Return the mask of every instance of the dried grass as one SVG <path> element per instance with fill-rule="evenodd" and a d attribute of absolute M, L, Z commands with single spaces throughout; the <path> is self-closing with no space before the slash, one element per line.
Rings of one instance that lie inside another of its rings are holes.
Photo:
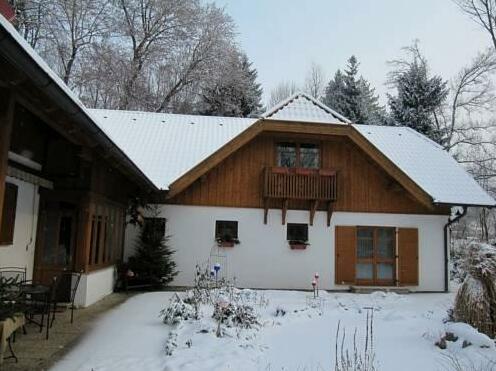
<path fill-rule="evenodd" d="M 478 243 L 473 243 L 468 246 L 467 254 L 464 263 L 464 268 L 467 274 L 457 294 L 453 311 L 453 320 L 460 322 L 464 322 L 471 325 L 479 331 L 487 335 L 492 338 L 496 338 L 496 248 L 490 245 Z"/>

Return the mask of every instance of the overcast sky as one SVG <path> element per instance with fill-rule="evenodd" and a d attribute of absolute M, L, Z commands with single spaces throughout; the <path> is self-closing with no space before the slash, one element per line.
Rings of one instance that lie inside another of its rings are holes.
<path fill-rule="evenodd" d="M 241 0 L 215 0 L 219 6 L 224 6 L 237 25 L 239 34 L 238 40 L 259 72 L 259 81 L 264 89 L 264 101 L 266 102 L 271 90 L 281 81 L 293 80 L 298 83 L 302 82 L 313 60 L 322 66 L 330 78 L 338 68 L 343 68 L 350 55 L 355 54 L 361 63 L 360 69 L 363 76 L 373 84 L 383 101 L 387 88 L 384 84 L 389 68 L 385 61 L 401 56 L 401 48 L 412 43 L 414 39 L 419 39 L 421 48 L 430 63 L 431 70 L 447 79 L 451 77 L 479 51 L 489 46 L 489 37 L 473 22 L 465 16 L 451 0 Z"/>

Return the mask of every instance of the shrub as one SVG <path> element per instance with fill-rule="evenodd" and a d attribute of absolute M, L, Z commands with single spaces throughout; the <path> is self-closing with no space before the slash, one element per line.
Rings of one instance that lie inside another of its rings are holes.
<path fill-rule="evenodd" d="M 242 328 L 249 329 L 256 327 L 260 324 L 257 316 L 254 311 L 253 307 L 246 305 L 241 305 L 234 303 L 220 302 L 215 304 L 214 308 L 214 312 L 212 317 L 218 321 L 218 323 L 226 325 L 228 327 L 238 327 Z"/>
<path fill-rule="evenodd" d="M 466 257 L 463 264 L 466 276 L 457 294 L 452 314 L 454 320 L 460 322 L 464 322 L 472 326 L 493 339 L 496 335 L 496 248 L 487 244 L 477 243 L 473 243 L 468 246 Z"/>
<path fill-rule="evenodd" d="M 198 315 L 193 306 L 182 301 L 178 294 L 175 294 L 171 300 L 170 304 L 165 308 L 161 310 L 160 315 L 163 319 L 164 324 L 173 325 L 179 324 L 182 321 L 190 319 L 196 319 Z"/>
<path fill-rule="evenodd" d="M 175 262 L 171 259 L 174 252 L 168 244 L 168 238 L 151 220 L 147 220 L 141 228 L 140 234 L 136 244 L 136 252 L 129 260 L 128 264 L 129 268 L 134 274 L 134 279 L 141 284 L 149 284 L 156 287 L 164 286 L 171 282 L 177 274 Z"/>

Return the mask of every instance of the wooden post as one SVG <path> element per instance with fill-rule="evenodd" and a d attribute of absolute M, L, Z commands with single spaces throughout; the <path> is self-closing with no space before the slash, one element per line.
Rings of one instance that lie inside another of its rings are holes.
<path fill-rule="evenodd" d="M 8 152 L 10 148 L 11 134 L 13 125 L 14 107 L 15 103 L 13 94 L 7 90 L 2 89 L 0 92 L 0 226 L 2 222 L 2 213 L 4 201 L 5 187 L 5 181 L 7 172 L 8 160 Z"/>
<path fill-rule="evenodd" d="M 314 218 L 316 211 L 317 210 L 319 201 L 317 200 L 313 200 L 315 201 L 312 201 L 310 209 L 310 225 L 313 226 Z"/>

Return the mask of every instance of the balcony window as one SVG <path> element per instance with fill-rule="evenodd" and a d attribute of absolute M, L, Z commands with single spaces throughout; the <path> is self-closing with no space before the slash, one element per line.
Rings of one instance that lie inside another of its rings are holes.
<path fill-rule="evenodd" d="M 317 145 L 313 144 L 300 144 L 299 149 L 299 158 L 300 162 L 299 167 L 306 168 L 312 168 L 314 169 L 319 168 L 319 149 Z"/>
<path fill-rule="evenodd" d="M 277 160 L 278 166 L 283 167 L 296 167 L 297 165 L 296 144 L 292 143 L 279 143 L 277 147 L 277 154 L 278 158 Z"/>
<path fill-rule="evenodd" d="M 277 166 L 281 167 L 298 168 L 304 168 L 317 169 L 320 165 L 320 153 L 318 145 L 307 143 L 277 143 Z"/>

